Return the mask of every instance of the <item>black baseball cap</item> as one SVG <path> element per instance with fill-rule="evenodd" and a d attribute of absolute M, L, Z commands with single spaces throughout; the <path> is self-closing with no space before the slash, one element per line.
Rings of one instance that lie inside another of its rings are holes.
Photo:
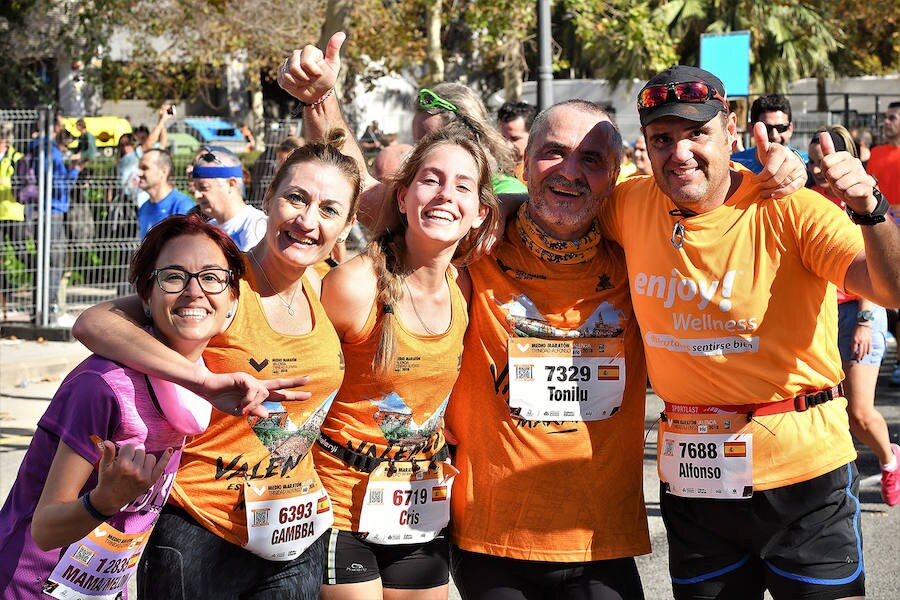
<path fill-rule="evenodd" d="M 726 91 L 721 80 L 710 72 L 696 67 L 681 65 L 675 65 L 661 72 L 649 80 L 638 95 L 639 100 L 638 109 L 641 125 L 645 126 L 657 119 L 668 116 L 675 116 L 697 122 L 708 122 L 720 112 L 728 112 Z M 700 82 L 710 89 L 710 97 L 703 101 L 678 100 L 674 87 L 670 88 L 664 101 L 650 108 L 643 108 L 640 103 L 641 94 L 649 88 L 659 86 L 674 86 L 674 84 Z"/>

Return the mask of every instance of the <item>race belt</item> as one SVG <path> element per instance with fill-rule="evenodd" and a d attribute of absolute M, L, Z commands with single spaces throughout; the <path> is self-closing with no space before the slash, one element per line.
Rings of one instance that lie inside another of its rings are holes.
<path fill-rule="evenodd" d="M 834 387 L 826 389 L 805 392 L 794 397 L 775 402 L 751 404 L 709 406 L 698 407 L 693 405 L 684 405 L 665 402 L 665 413 L 682 413 L 693 412 L 696 408 L 701 408 L 706 411 L 714 412 L 740 414 L 747 414 L 748 418 L 793 412 L 803 412 L 815 406 L 823 404 L 835 398 L 845 396 L 842 383 Z"/>
<path fill-rule="evenodd" d="M 319 445 L 329 453 L 338 458 L 350 466 L 361 472 L 370 473 L 374 471 L 381 463 L 393 461 L 391 459 L 372 456 L 355 452 L 339 444 L 320 431 L 318 439 Z M 449 448 L 446 444 L 434 454 L 423 461 L 434 463 L 446 461 L 449 457 Z M 416 459 L 413 458 L 409 461 L 415 463 Z"/>

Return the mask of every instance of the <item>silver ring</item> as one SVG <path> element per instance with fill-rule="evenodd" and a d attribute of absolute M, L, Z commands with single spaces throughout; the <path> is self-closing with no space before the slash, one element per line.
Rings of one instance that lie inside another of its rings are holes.
<path fill-rule="evenodd" d="M 287 72 L 288 68 L 288 65 L 290 58 L 289 56 L 284 59 L 284 60 L 281 66 L 281 70 L 285 72 Z"/>

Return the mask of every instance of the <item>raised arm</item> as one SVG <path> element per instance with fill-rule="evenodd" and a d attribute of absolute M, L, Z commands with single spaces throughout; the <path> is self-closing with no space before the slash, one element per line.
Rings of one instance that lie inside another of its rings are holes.
<path fill-rule="evenodd" d="M 155 147 L 158 142 L 160 149 L 166 149 L 167 139 L 167 123 L 173 118 L 169 110 L 172 105 L 165 104 L 158 110 L 158 120 L 156 126 L 149 132 L 148 136 L 142 146 L 142 150 L 145 152 Z"/>
<path fill-rule="evenodd" d="M 323 140 L 328 130 L 335 128 L 341 128 L 347 131 L 349 138 L 341 151 L 356 161 L 363 178 L 363 190 L 378 183 L 376 179 L 369 174 L 366 162 L 355 136 L 343 116 L 334 87 L 341 67 L 340 50 L 346 38 L 345 32 L 337 32 L 331 37 L 324 52 L 312 44 L 300 50 L 294 50 L 279 70 L 278 81 L 279 85 L 304 105 L 303 110 L 304 134 L 307 140 L 318 141 Z"/>
<path fill-rule="evenodd" d="M 307 377 L 275 379 L 260 381 L 245 373 L 216 374 L 184 357 L 155 338 L 144 329 L 145 321 L 140 300 L 136 295 L 93 306 L 80 315 L 72 329 L 73 335 L 92 351 L 102 356 L 113 357 L 120 363 L 150 375 L 173 382 L 205 398 L 218 410 L 231 414 L 236 411 L 266 416 L 268 412 L 258 405 L 271 394 L 287 400 L 303 400 L 309 397 L 308 392 L 282 390 L 305 385 Z"/>
<path fill-rule="evenodd" d="M 878 223 L 860 225 L 865 248 L 853 261 L 847 271 L 844 289 L 851 293 L 871 300 L 882 306 L 891 307 L 900 306 L 900 230 L 887 213 L 889 199 L 880 201 L 875 192 L 875 180 L 867 174 L 860 161 L 847 152 L 835 152 L 833 141 L 827 133 L 822 133 L 819 138 L 823 154 L 822 169 L 833 193 L 846 204 L 848 210 L 862 217 L 881 213 L 884 218 Z"/>
<path fill-rule="evenodd" d="M 144 493 L 159 479 L 173 453 L 171 448 L 167 449 L 159 459 L 129 444 L 117 449 L 114 443 L 108 440 L 103 442 L 102 454 L 98 467 L 98 485 L 86 494 L 87 500 L 77 496 L 95 467 L 60 440 L 57 452 L 51 465 L 44 488 L 33 517 L 31 533 L 38 546 L 45 551 L 64 546 L 82 538 L 104 520 L 97 517 L 110 517 Z"/>

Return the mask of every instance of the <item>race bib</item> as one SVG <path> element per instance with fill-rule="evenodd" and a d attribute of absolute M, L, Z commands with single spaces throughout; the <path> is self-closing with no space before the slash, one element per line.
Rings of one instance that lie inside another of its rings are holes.
<path fill-rule="evenodd" d="M 658 461 L 661 480 L 666 483 L 669 493 L 683 497 L 726 499 L 736 499 L 749 498 L 753 492 L 752 451 L 752 434 L 741 431 L 746 422 L 744 415 L 705 413 L 703 407 L 689 407 L 699 412 L 690 414 L 665 412 L 666 420 L 660 423 L 658 442 Z"/>
<path fill-rule="evenodd" d="M 246 509 L 248 540 L 245 549 L 262 558 L 273 561 L 289 561 L 299 556 L 333 524 L 334 518 L 330 500 L 317 475 L 313 473 L 311 477 L 301 482 L 273 477 L 262 481 L 246 481 L 244 489 Z"/>
<path fill-rule="evenodd" d="M 114 600 L 121 599 L 129 581 L 136 568 L 150 534 L 150 530 L 127 535 L 107 523 L 102 523 L 79 541 L 70 545 L 42 587 L 43 593 L 54 598 L 73 600 Z"/>
<path fill-rule="evenodd" d="M 510 338 L 508 344 L 508 357 L 510 380 L 510 407 L 512 416 L 529 420 L 548 421 L 595 421 L 609 418 L 617 412 L 623 401 L 626 373 L 624 346 L 622 338 L 581 338 L 574 340 L 551 340 L 535 338 Z"/>
<path fill-rule="evenodd" d="M 366 541 L 386 545 L 423 543 L 434 539 L 449 522 L 452 480 L 460 472 L 448 462 L 434 463 L 433 467 L 424 463 L 419 463 L 414 471 L 412 462 L 395 462 L 392 467 L 386 462 L 381 464 L 370 474 L 363 502 L 358 531 L 367 533 Z"/>

